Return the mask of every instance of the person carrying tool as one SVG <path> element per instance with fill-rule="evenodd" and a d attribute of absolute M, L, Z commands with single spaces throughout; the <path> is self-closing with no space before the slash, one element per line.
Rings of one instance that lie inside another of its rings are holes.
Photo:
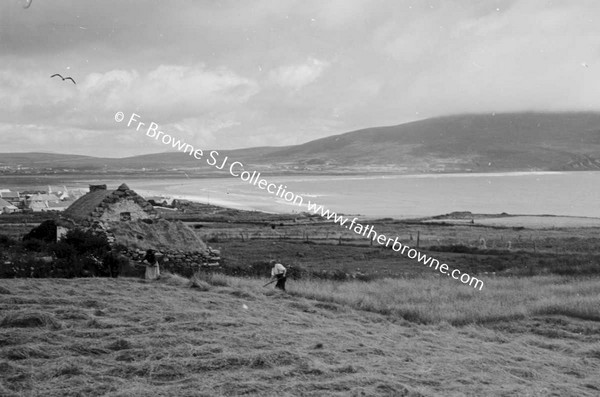
<path fill-rule="evenodd" d="M 285 267 L 281 264 L 275 261 L 276 260 L 272 260 L 268 263 L 273 266 L 271 270 L 271 278 L 272 282 L 276 280 L 275 288 L 282 289 L 280 290 L 285 291 L 285 284 L 287 277 L 286 275 L 287 271 Z"/>

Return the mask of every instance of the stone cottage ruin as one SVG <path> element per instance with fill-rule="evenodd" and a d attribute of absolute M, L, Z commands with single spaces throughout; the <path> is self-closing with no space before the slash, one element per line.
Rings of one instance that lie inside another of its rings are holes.
<path fill-rule="evenodd" d="M 111 244 L 122 249 L 122 253 L 135 261 L 141 260 L 147 249 L 153 249 L 161 253 L 163 266 L 184 275 L 190 274 L 203 265 L 214 265 L 217 259 L 207 248 L 206 244 L 195 234 L 193 230 L 180 221 L 173 222 L 162 219 L 152 205 L 124 183 L 114 190 L 109 190 L 106 185 L 90 185 L 90 192 L 76 200 L 63 214 L 57 228 L 58 239 L 68 229 L 75 227 L 92 230 L 105 234 Z"/>
<path fill-rule="evenodd" d="M 116 190 L 107 190 L 107 185 L 90 185 L 90 191 L 72 204 L 64 213 L 64 217 L 72 220 L 84 227 L 91 227 L 95 222 L 105 223 L 119 221 L 134 221 L 142 219 L 157 219 L 157 214 L 152 205 L 125 184 L 121 184 Z"/>

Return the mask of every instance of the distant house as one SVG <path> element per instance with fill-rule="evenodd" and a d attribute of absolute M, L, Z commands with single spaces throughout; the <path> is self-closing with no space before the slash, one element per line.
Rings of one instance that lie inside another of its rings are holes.
<path fill-rule="evenodd" d="M 25 207 L 35 212 L 42 212 L 50 210 L 51 206 L 53 207 L 57 205 L 61 202 L 60 198 L 53 194 L 41 193 L 36 193 L 28 196 L 25 201 Z"/>
<path fill-rule="evenodd" d="M 5 189 L 3 189 L 0 193 L 0 198 L 1 198 L 6 201 L 17 207 L 20 205 L 21 199 L 19 192 L 13 192 L 9 190 Z"/>
<path fill-rule="evenodd" d="M 18 207 L 5 200 L 1 198 L 0 199 L 0 213 L 12 213 L 17 212 L 19 211 Z"/>
<path fill-rule="evenodd" d="M 157 196 L 150 196 L 145 198 L 145 199 L 153 205 L 158 206 L 167 206 L 172 204 L 173 200 L 172 198 L 169 198 Z"/>
<path fill-rule="evenodd" d="M 76 188 L 68 189 L 64 184 L 62 187 L 52 186 L 48 186 L 47 193 L 55 195 L 64 201 L 68 200 L 73 201 L 79 198 L 88 192 L 84 189 Z"/>

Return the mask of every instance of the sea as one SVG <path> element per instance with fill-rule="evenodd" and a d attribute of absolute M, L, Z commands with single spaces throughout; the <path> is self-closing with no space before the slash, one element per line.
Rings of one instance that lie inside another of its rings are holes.
<path fill-rule="evenodd" d="M 301 197 L 303 202 L 302 206 L 289 202 L 282 198 L 232 176 L 220 178 L 150 179 L 131 179 L 126 181 L 100 180 L 95 182 L 106 183 L 111 187 L 125 182 L 132 188 L 146 195 L 155 195 L 187 199 L 239 209 L 256 210 L 274 213 L 296 213 L 306 211 L 308 202 L 316 203 L 333 212 L 374 217 L 412 218 L 445 214 L 456 211 L 491 214 L 552 215 L 591 217 L 600 217 L 600 172 L 584 171 L 580 172 L 525 172 L 397 175 L 319 176 L 265 176 L 261 178 Z"/>

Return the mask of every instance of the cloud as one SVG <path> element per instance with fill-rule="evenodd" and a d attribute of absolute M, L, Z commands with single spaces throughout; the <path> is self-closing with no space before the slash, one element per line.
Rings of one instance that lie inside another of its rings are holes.
<path fill-rule="evenodd" d="M 309 58 L 307 61 L 301 64 L 282 66 L 270 72 L 270 78 L 271 82 L 284 88 L 290 88 L 294 90 L 299 90 L 308 85 L 316 81 L 322 74 L 329 65 L 330 63 L 313 58 Z"/>
<path fill-rule="evenodd" d="M 118 111 L 143 111 L 166 123 L 221 110 L 228 111 L 244 103 L 259 90 L 258 84 L 225 68 L 211 70 L 202 64 L 193 66 L 163 65 L 144 73 L 133 70 L 115 70 L 99 73 L 90 73 L 76 84 L 33 72 L 14 70 L 0 70 L 0 117 L 1 121 L 15 121 L 42 122 L 52 117 L 57 124 L 92 127 L 99 117 L 105 119 L 108 125 L 111 121 L 104 115 Z"/>
<path fill-rule="evenodd" d="M 538 110 L 600 110 L 600 48 L 597 43 L 600 26 L 594 18 L 600 11 L 600 2 L 589 0 L 573 2 L 538 0 L 490 0 L 483 2 L 455 0 L 382 0 L 375 3 L 365 0 L 258 0 L 250 2 L 155 2 L 106 0 L 102 2 L 57 1 L 35 3 L 25 11 L 17 1 L 0 1 L 0 137 L 4 150 L 23 150 L 28 146 L 46 150 L 114 154 L 156 151 L 164 148 L 141 146 L 137 135 L 123 129 L 112 120 L 116 111 L 135 112 L 167 130 L 203 145 L 219 148 L 290 144 L 362 128 L 394 124 L 451 113 Z M 48 77 L 56 72 L 76 78 L 77 85 Z"/>
<path fill-rule="evenodd" d="M 28 151 L 43 151 L 69 148 L 68 152 L 109 151 L 111 155 L 130 155 L 151 143 L 140 141 L 141 137 L 115 123 L 114 115 L 118 110 L 128 114 L 136 112 L 148 123 L 154 121 L 167 131 L 178 134 L 196 144 L 218 146 L 215 135 L 218 131 L 239 125 L 234 113 L 242 108 L 252 96 L 259 92 L 259 84 L 224 67 L 209 69 L 204 63 L 191 66 L 173 65 L 161 65 L 148 71 L 128 70 L 111 70 L 99 73 L 91 73 L 78 79 L 77 85 L 28 69 L 0 69 L 0 122 L 4 126 L 0 131 L 0 137 L 8 136 L 11 124 L 13 133 L 21 137 L 10 141 L 11 150 Z M 164 150 L 164 147 L 156 148 L 149 151 Z"/>
<path fill-rule="evenodd" d="M 95 102 L 105 109 L 140 109 L 165 122 L 169 122 L 196 116 L 200 113 L 222 110 L 227 110 L 244 103 L 259 90 L 258 84 L 225 68 L 210 70 L 204 64 L 194 66 L 162 65 L 142 75 L 135 71 L 112 71 L 101 74 L 93 74 L 84 79 L 82 97 L 89 102 Z"/>
<path fill-rule="evenodd" d="M 591 3 L 584 7 L 579 3 L 526 0 L 484 7 L 487 3 L 475 7 L 467 3 L 449 2 L 425 12 L 419 12 L 415 19 L 402 24 L 389 20 L 375 32 L 373 45 L 396 62 L 400 73 L 395 77 L 387 76 L 386 92 L 377 99 L 383 104 L 386 97 L 390 100 L 384 109 L 389 113 L 395 108 L 418 112 L 423 117 L 466 112 L 495 112 L 538 110 L 600 110 L 600 100 L 592 93 L 600 91 L 600 67 L 582 68 L 581 63 L 600 65 L 600 55 L 595 38 L 600 30 L 589 16 L 592 8 L 600 9 Z"/>

